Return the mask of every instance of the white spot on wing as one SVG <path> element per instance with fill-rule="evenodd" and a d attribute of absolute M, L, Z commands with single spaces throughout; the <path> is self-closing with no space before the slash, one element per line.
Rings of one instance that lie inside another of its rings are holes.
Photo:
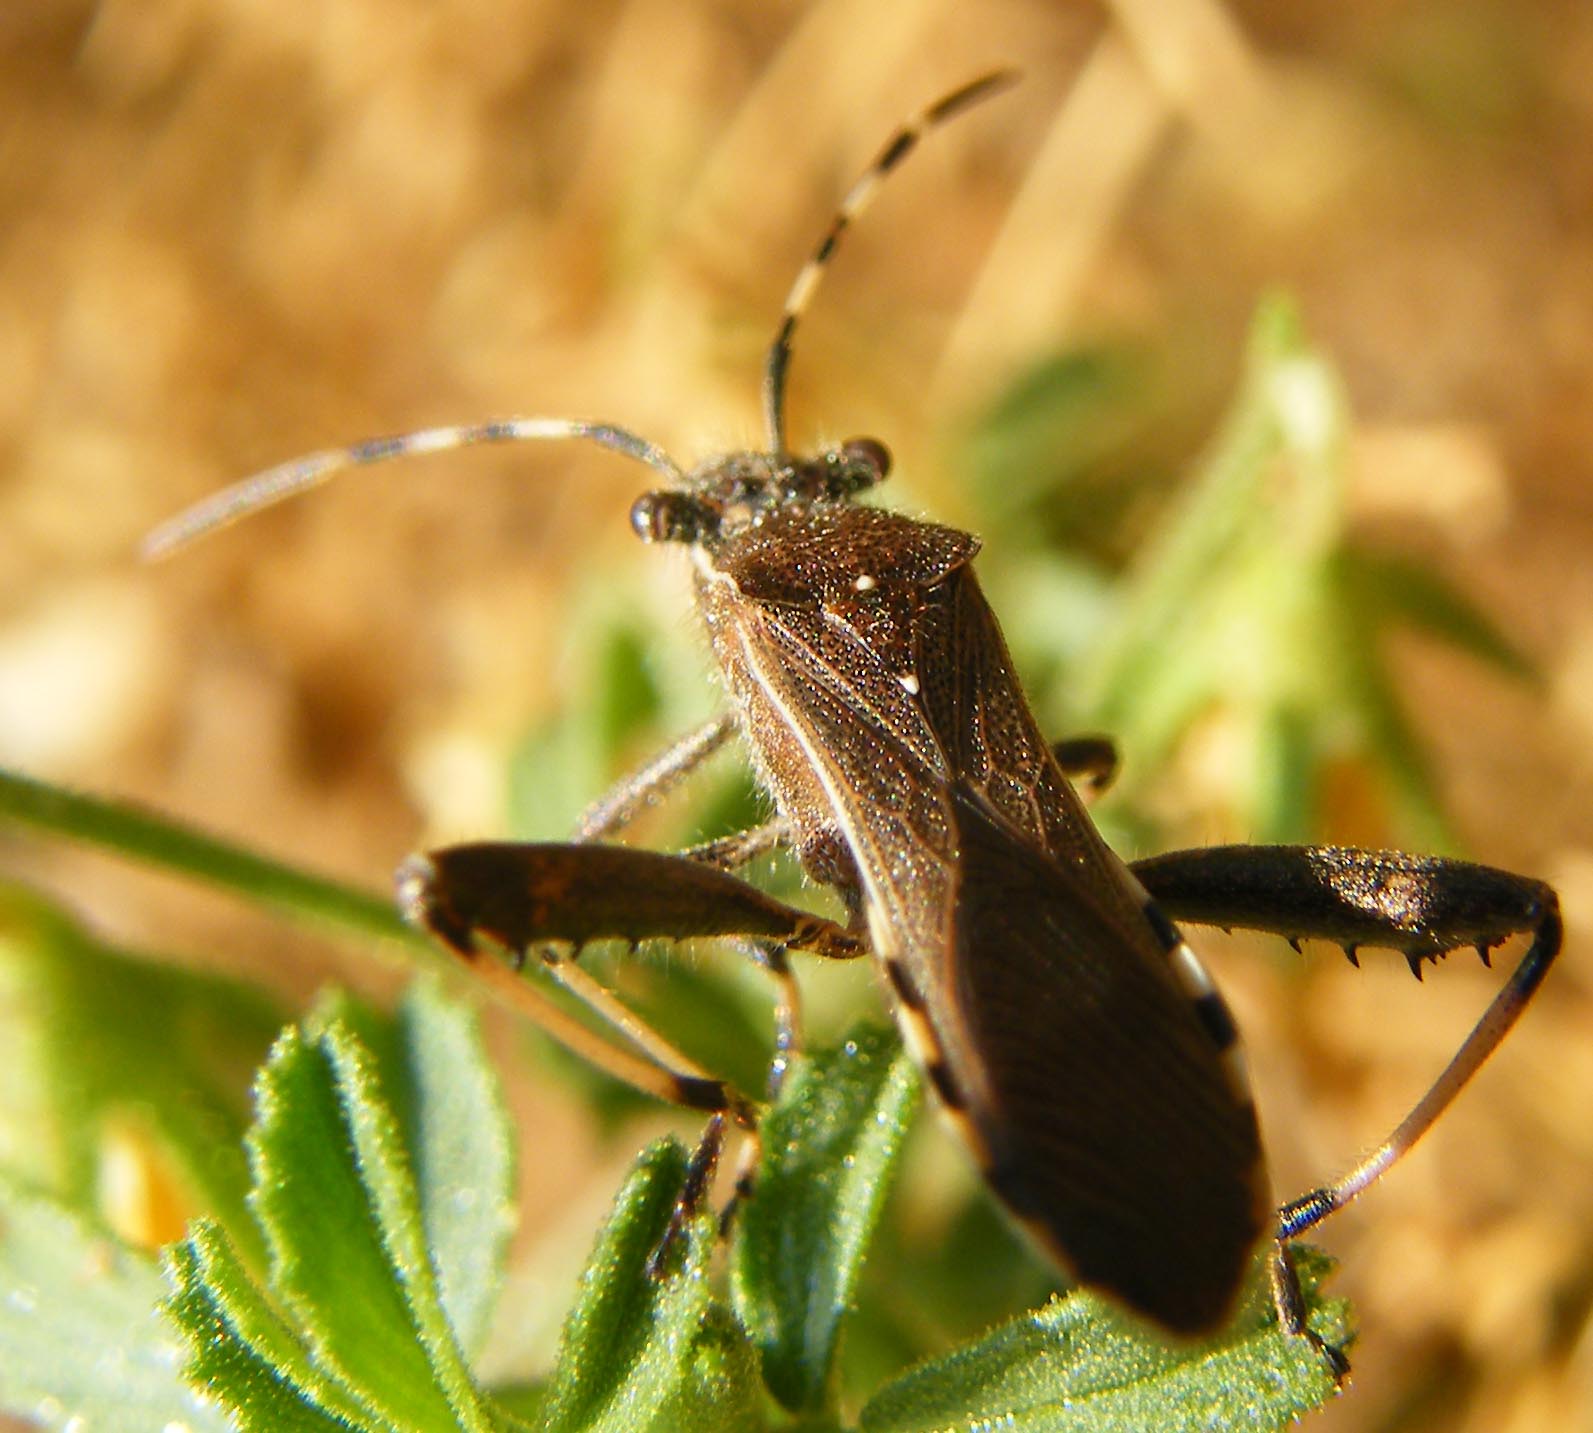
<path fill-rule="evenodd" d="M 853 584 L 854 590 L 860 593 L 871 591 L 877 586 L 877 580 L 870 574 L 860 574 L 854 580 Z"/>
<path fill-rule="evenodd" d="M 920 683 L 915 673 L 902 673 L 898 675 L 898 680 L 903 689 L 910 695 L 916 697 L 920 692 Z"/>

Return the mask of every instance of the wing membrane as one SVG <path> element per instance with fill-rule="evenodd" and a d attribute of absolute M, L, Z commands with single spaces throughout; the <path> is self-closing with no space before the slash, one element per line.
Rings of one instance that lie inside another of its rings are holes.
<path fill-rule="evenodd" d="M 1228 1308 L 1267 1211 L 1254 1177 L 1261 1152 L 1253 1106 L 1236 1102 L 1217 1053 L 1164 958 L 1124 944 L 1115 925 L 1060 863 L 1018 840 L 971 791 L 953 791 L 960 860 L 949 975 L 968 1043 L 947 1042 L 947 1061 L 979 1094 L 966 1111 L 988 1152 L 990 1182 L 1026 1224 L 1087 1282 L 1106 1287 L 1174 1330 L 1208 1329 Z"/>

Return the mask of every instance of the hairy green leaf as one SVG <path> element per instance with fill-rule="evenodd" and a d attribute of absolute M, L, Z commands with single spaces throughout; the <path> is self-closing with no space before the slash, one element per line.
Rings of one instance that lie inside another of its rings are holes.
<path fill-rule="evenodd" d="M 417 1429 L 489 1426 L 441 1307 L 413 1176 L 394 1111 L 383 1098 L 373 1056 L 342 1020 L 333 1017 L 305 1034 L 292 1029 L 280 1039 L 259 1083 L 259 1120 L 249 1139 L 255 1185 L 251 1202 L 266 1234 L 274 1287 L 304 1326 L 319 1362 L 355 1386 L 392 1422 Z"/>
<path fill-rule="evenodd" d="M 166 1309 L 188 1338 L 191 1354 L 184 1370 L 192 1386 L 209 1390 L 224 1403 L 233 1424 L 243 1433 L 329 1433 L 344 1428 L 379 1433 L 389 1427 L 344 1383 L 320 1369 L 304 1340 L 273 1308 L 248 1273 L 219 1227 L 209 1221 L 198 1221 L 189 1237 L 168 1250 L 168 1278 L 173 1290 Z"/>
<path fill-rule="evenodd" d="M 217 1228 L 203 1223 L 170 1255 L 171 1309 L 190 1337 L 189 1375 L 247 1428 L 349 1426 L 387 1430 L 496 1430 L 518 1425 L 476 1389 L 451 1320 L 473 1339 L 479 1337 L 499 1283 L 512 1169 L 503 1114 L 472 1020 L 429 987 L 421 987 L 392 1026 L 346 999 L 329 1000 L 305 1025 L 283 1033 L 257 1083 L 258 1116 L 248 1141 L 254 1184 L 249 1198 L 269 1255 L 268 1283 L 260 1287 Z"/>
<path fill-rule="evenodd" d="M 803 1412 L 823 1409 L 834 1385 L 835 1357 L 841 1324 L 854 1299 L 864 1257 L 872 1240 L 919 1094 L 917 1071 L 893 1035 L 876 1028 L 860 1028 L 837 1049 L 809 1053 L 790 1071 L 780 1099 L 761 1125 L 763 1156 L 754 1195 L 740 1212 L 732 1259 L 732 1289 L 736 1309 L 761 1353 L 765 1382 L 786 1407 Z"/>
<path fill-rule="evenodd" d="M 543 1433 L 643 1432 L 752 1433 L 761 1426 L 754 1356 L 743 1331 L 723 1306 L 712 1299 L 707 1273 L 716 1240 L 713 1217 L 699 1214 L 690 1221 L 660 1273 L 649 1272 L 648 1263 L 668 1228 L 687 1168 L 687 1154 L 677 1142 L 666 1139 L 643 1151 L 621 1191 L 582 1279 L 580 1291 L 563 1333 L 557 1365 L 545 1395 Z"/>
<path fill-rule="evenodd" d="M 411 986 L 392 1021 L 344 997 L 323 1003 L 318 1021 L 344 1020 L 376 1057 L 382 1099 L 394 1112 L 414 1175 L 426 1246 L 436 1274 L 439 1298 L 461 1346 L 473 1352 L 481 1346 L 500 1283 L 514 1220 L 513 1187 L 515 1175 L 512 1131 L 499 1086 L 483 1056 L 477 1022 L 468 1007 L 444 998 L 435 980 L 422 980 Z"/>
<path fill-rule="evenodd" d="M 1075 1292 L 998 1328 L 966 1347 L 916 1368 L 882 1389 L 865 1407 L 860 1424 L 865 1433 L 964 1433 L 992 1427 L 1016 1433 L 1202 1433 L 1264 1433 L 1285 1427 L 1334 1396 L 1336 1386 L 1320 1355 L 1303 1340 L 1289 1338 L 1278 1331 L 1264 1278 L 1257 1277 L 1234 1323 L 1212 1339 L 1186 1344 L 1171 1343 L 1093 1293 Z M 1320 1301 L 1318 1287 L 1330 1265 L 1324 1257 L 1301 1249 L 1298 1261 L 1315 1331 L 1339 1346 L 1349 1337 L 1347 1309 L 1341 1300 Z"/>

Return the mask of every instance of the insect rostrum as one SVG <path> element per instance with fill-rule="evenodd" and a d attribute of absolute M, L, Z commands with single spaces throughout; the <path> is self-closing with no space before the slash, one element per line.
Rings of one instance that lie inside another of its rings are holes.
<path fill-rule="evenodd" d="M 219 496 L 155 535 L 161 551 L 353 465 L 483 442 L 580 437 L 649 463 L 668 483 L 636 500 L 631 523 L 644 542 L 685 546 L 693 564 L 697 601 L 733 710 L 685 739 L 591 810 L 578 835 L 587 843 L 611 834 L 734 734 L 741 737 L 776 807 L 769 825 L 674 857 L 613 846 L 476 844 L 433 851 L 406 864 L 398 882 L 405 909 L 521 1003 L 531 999 L 511 971 L 478 955 L 478 937 L 539 958 L 639 1051 L 601 1055 L 615 1072 L 659 1096 L 755 1126 L 756 1104 L 695 1065 L 619 1006 L 561 950 L 600 937 L 736 936 L 782 983 L 782 1051 L 795 1040 L 795 996 L 785 956 L 793 948 L 841 959 L 871 951 L 885 975 L 901 1030 L 999 1197 L 1063 1267 L 1176 1334 L 1209 1332 L 1230 1313 L 1255 1246 L 1271 1238 L 1274 1295 L 1284 1328 L 1315 1343 L 1337 1376 L 1348 1365 L 1308 1331 L 1287 1243 L 1363 1190 L 1426 1130 L 1511 1026 L 1560 946 L 1556 896 L 1540 882 L 1463 862 L 1339 848 L 1211 848 L 1125 865 L 1098 834 L 1070 778 L 1096 779 L 1112 758 L 1099 741 L 1052 744 L 1037 726 L 974 572 L 976 537 L 857 501 L 890 471 L 885 445 L 861 438 L 808 457 L 786 449 L 783 386 L 795 326 L 845 228 L 923 133 L 1006 82 L 998 73 L 961 87 L 903 127 L 850 192 L 790 295 L 765 371 L 768 450 L 716 456 L 686 472 L 654 445 L 610 424 L 534 418 L 428 431 L 300 458 Z M 1236 1024 L 1174 922 L 1180 919 L 1397 948 L 1413 960 L 1529 932 L 1530 950 L 1438 1080 L 1402 1124 L 1348 1175 L 1275 1211 Z M 809 876 L 839 892 L 849 919 L 844 927 L 771 899 L 730 872 L 775 843 L 791 847 Z"/>

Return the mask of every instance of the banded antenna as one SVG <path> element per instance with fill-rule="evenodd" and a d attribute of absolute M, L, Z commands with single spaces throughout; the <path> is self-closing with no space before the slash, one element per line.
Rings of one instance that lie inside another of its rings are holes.
<path fill-rule="evenodd" d="M 201 537 L 325 483 L 340 472 L 396 459 L 487 444 L 580 438 L 646 463 L 677 485 L 684 483 L 685 473 L 662 448 L 616 425 L 578 420 L 520 417 L 475 424 L 434 427 L 310 453 L 263 471 L 219 491 L 156 527 L 143 541 L 140 553 L 146 561 L 161 560 Z"/>
<path fill-rule="evenodd" d="M 572 439 L 589 441 L 647 464 L 678 487 L 686 482 L 684 470 L 660 447 L 619 426 L 603 422 L 535 417 L 517 417 L 480 423 L 433 427 L 310 453 L 255 474 L 204 499 L 155 528 L 140 545 L 144 560 L 161 560 L 202 537 L 329 481 L 340 472 L 401 458 L 489 444 Z M 928 133 L 963 110 L 1015 82 L 1016 71 L 998 69 L 947 94 L 901 126 L 844 197 L 820 245 L 801 270 L 786 299 L 782 321 L 765 365 L 764 402 L 771 453 L 784 452 L 784 393 L 793 333 L 845 229 L 870 203 L 884 179 Z"/>
<path fill-rule="evenodd" d="M 942 97 L 901 125 L 842 199 L 821 242 L 796 277 L 784 304 L 781 323 L 766 359 L 763 390 L 766 425 L 770 452 L 777 457 L 785 453 L 784 400 L 793 333 L 845 231 L 873 200 L 886 178 L 931 131 L 970 107 L 1013 85 L 1019 77 L 1015 69 L 1000 69 L 987 73 Z"/>

